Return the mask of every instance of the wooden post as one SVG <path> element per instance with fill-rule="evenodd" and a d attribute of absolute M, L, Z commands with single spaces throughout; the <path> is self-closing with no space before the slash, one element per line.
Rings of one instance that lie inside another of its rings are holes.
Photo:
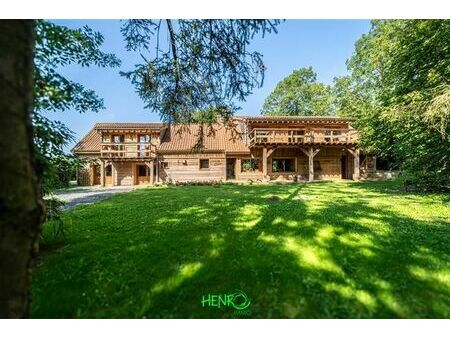
<path fill-rule="evenodd" d="M 314 157 L 313 153 L 313 149 L 314 148 L 310 147 L 308 152 L 309 152 L 308 156 L 309 162 L 309 180 L 310 182 L 314 180 L 314 170 L 313 161 Z"/>
<path fill-rule="evenodd" d="M 300 149 L 308 158 L 308 162 L 309 176 L 308 180 L 311 181 L 315 180 L 314 179 L 314 164 L 313 162 L 314 158 L 320 150 L 319 148 L 314 150 L 313 147 L 309 147 L 309 149 L 307 150 L 300 148 Z"/>
<path fill-rule="evenodd" d="M 154 182 L 154 162 L 153 159 L 150 163 L 150 184 L 152 184 L 153 186 Z"/>
<path fill-rule="evenodd" d="M 105 162 L 102 160 L 100 160 L 100 167 L 101 165 L 100 174 L 101 174 L 100 177 L 100 182 L 101 186 L 105 186 Z"/>
<path fill-rule="evenodd" d="M 224 159 L 224 181 L 228 180 L 227 179 L 227 159 L 226 154 L 225 152 Z"/>
<path fill-rule="evenodd" d="M 265 147 L 263 147 L 263 154 L 262 158 L 263 162 L 263 178 L 265 179 L 267 176 L 267 148 Z"/>
<path fill-rule="evenodd" d="M 360 150 L 358 149 L 355 150 L 354 159 L 354 172 L 353 179 L 355 180 L 359 180 L 360 176 Z"/>
<path fill-rule="evenodd" d="M 112 186 L 114 186 L 118 185 L 117 176 L 117 170 L 115 164 L 115 163 L 113 160 L 111 163 L 112 179 Z"/>
<path fill-rule="evenodd" d="M 156 183 L 159 183 L 159 162 L 158 158 L 155 159 L 156 173 Z"/>

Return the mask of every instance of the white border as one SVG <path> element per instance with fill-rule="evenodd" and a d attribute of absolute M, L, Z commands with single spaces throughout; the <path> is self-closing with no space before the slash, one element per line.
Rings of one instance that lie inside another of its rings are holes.
<path fill-rule="evenodd" d="M 181 0 L 128 0 L 124 1 L 104 0 L 78 0 L 74 1 L 54 0 L 15 0 L 11 1 L 3 1 L 0 13 L 0 18 L 16 18 L 83 19 L 120 18 L 265 18 L 308 19 L 328 18 L 342 19 L 365 18 L 448 18 L 450 14 L 448 1 L 444 0 L 310 0 Z"/>
<path fill-rule="evenodd" d="M 158 337 L 206 337 L 210 338 L 273 337 L 277 338 L 300 337 L 367 338 L 394 337 L 436 337 L 449 332 L 450 320 L 52 320 L 1 320 L 0 324 L 2 328 L 2 336 L 7 337 L 61 338 L 100 337 L 117 338 Z"/>

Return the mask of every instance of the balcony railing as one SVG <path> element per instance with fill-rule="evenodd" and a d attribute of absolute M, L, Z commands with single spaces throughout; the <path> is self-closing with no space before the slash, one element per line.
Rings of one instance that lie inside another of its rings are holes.
<path fill-rule="evenodd" d="M 150 158 L 154 156 L 156 150 L 156 146 L 148 142 L 143 143 L 101 143 L 101 157 L 106 158 Z"/>
<path fill-rule="evenodd" d="M 301 144 L 349 144 L 356 143 L 358 138 L 356 130 L 352 129 L 310 129 L 312 130 L 299 129 L 295 130 L 291 129 L 265 129 L 255 128 L 250 133 L 250 147 L 259 144 L 290 144 L 294 145 Z"/>

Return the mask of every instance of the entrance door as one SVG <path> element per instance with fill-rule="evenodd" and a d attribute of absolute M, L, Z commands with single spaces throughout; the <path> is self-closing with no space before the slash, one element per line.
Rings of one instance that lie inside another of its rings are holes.
<path fill-rule="evenodd" d="M 136 166 L 137 178 L 137 184 L 149 184 L 150 182 L 150 180 L 149 169 L 147 165 L 142 165 L 140 164 Z"/>
<path fill-rule="evenodd" d="M 111 186 L 112 184 L 112 166 L 110 163 L 109 165 L 105 166 L 105 185 L 107 186 Z"/>
<path fill-rule="evenodd" d="M 352 179 L 353 177 L 353 158 L 351 155 L 347 154 L 341 156 L 341 177 L 344 179 Z"/>
<path fill-rule="evenodd" d="M 227 158 L 226 161 L 226 173 L 227 179 L 235 179 L 235 171 L 236 159 L 234 158 Z"/>
<path fill-rule="evenodd" d="M 93 185 L 98 185 L 100 184 L 101 170 L 100 165 L 93 165 Z"/>

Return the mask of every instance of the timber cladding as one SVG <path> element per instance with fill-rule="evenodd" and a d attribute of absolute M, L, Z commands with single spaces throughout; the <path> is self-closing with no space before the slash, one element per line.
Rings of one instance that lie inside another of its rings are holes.
<path fill-rule="evenodd" d="M 134 183 L 134 173 L 132 169 L 134 167 L 131 162 L 114 162 L 112 163 L 113 169 L 112 167 L 113 173 L 113 185 L 133 185 Z"/>
<path fill-rule="evenodd" d="M 219 181 L 225 179 L 225 168 L 226 160 L 224 154 L 183 154 L 181 155 L 162 155 L 158 157 L 159 167 L 159 175 L 161 180 L 170 182 L 173 181 L 185 182 L 190 181 Z"/>

